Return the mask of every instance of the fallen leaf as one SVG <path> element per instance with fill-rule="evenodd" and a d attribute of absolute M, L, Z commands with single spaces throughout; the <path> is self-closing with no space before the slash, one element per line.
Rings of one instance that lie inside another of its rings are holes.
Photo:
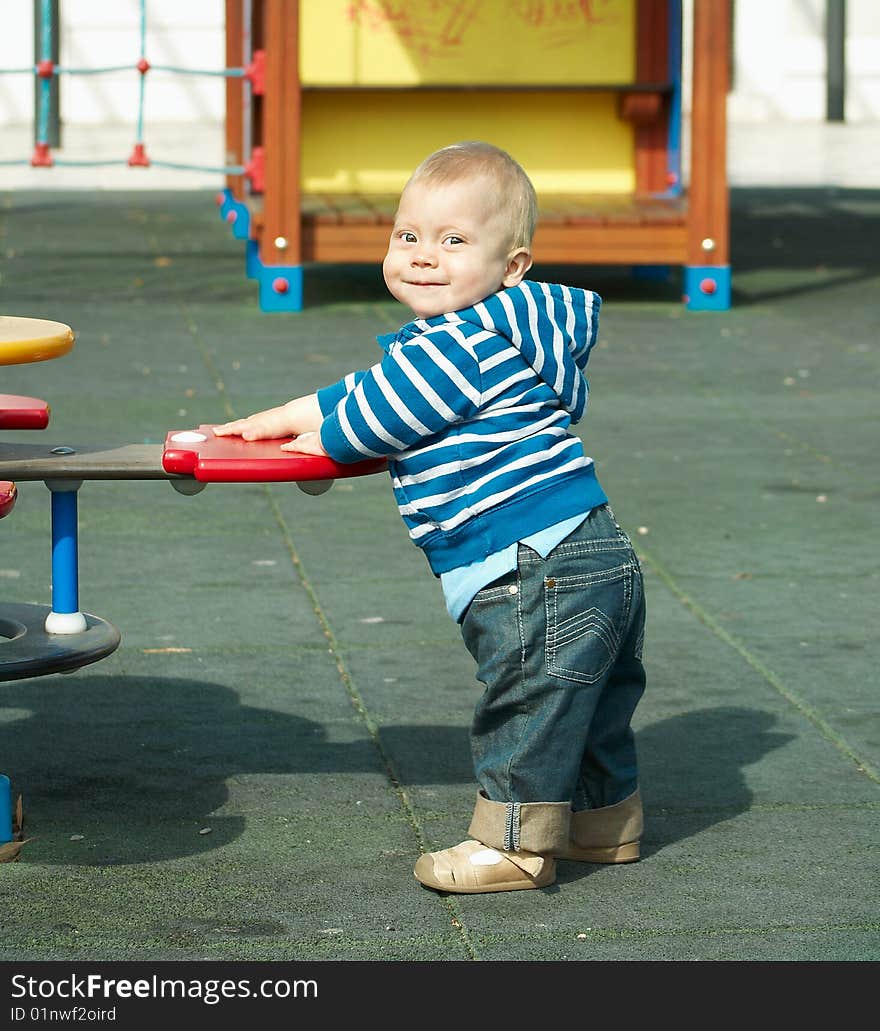
<path fill-rule="evenodd" d="M 15 862 L 19 860 L 23 842 L 13 841 L 0 846 L 0 863 Z"/>

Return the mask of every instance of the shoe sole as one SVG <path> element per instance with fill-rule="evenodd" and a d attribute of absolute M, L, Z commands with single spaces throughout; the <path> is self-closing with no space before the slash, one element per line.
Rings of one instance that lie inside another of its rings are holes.
<path fill-rule="evenodd" d="M 557 859 L 603 864 L 638 862 L 640 856 L 640 842 L 630 842 L 618 846 L 586 848 L 571 844 L 565 852 L 556 855 Z"/>
<path fill-rule="evenodd" d="M 529 882 L 518 881 L 514 882 L 502 882 L 495 884 L 471 887 L 459 887 L 446 885 L 416 878 L 422 885 L 441 892 L 455 894 L 472 894 L 519 890 L 541 889 L 555 882 L 555 876 L 544 880 L 539 879 Z"/>

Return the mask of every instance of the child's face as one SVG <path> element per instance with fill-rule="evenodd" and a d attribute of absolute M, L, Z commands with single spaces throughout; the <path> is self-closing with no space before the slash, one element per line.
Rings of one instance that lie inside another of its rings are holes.
<path fill-rule="evenodd" d="M 505 287 L 513 286 L 520 282 L 531 264 L 530 254 L 524 247 L 511 251 L 509 244 L 509 225 L 486 196 L 494 188 L 487 180 L 479 179 L 444 184 L 410 183 L 402 194 L 383 269 L 385 281 L 393 296 L 406 305 L 420 318 L 427 318 L 468 307 Z"/>

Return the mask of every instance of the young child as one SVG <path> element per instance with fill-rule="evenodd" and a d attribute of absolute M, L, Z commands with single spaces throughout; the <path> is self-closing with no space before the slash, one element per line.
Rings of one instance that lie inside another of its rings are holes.
<path fill-rule="evenodd" d="M 556 858 L 608 864 L 638 859 L 643 820 L 631 718 L 646 683 L 641 658 L 645 610 L 640 569 L 630 541 L 615 521 L 580 439 L 569 430 L 584 413 L 588 390 L 583 371 L 596 338 L 600 297 L 586 290 L 526 281 L 537 214 L 535 191 L 525 172 L 506 152 L 483 142 L 465 142 L 443 148 L 421 162 L 402 192 L 383 269 L 388 289 L 416 316 L 395 334 L 378 338 L 385 354 L 375 366 L 284 405 L 218 426 L 214 433 L 254 439 L 294 437 L 283 449 L 330 456 L 344 463 L 387 455 L 395 499 L 414 543 L 423 550 L 485 686 L 472 720 L 471 743 L 478 792 L 466 842 L 419 857 L 413 873 L 422 884 L 444 892 L 471 893 L 539 888 L 554 882 Z"/>

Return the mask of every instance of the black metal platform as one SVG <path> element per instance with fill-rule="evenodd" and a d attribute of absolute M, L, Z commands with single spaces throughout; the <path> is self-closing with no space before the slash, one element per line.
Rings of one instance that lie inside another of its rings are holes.
<path fill-rule="evenodd" d="M 49 634 L 43 628 L 51 607 L 45 605 L 5 603 L 0 605 L 0 682 L 72 671 L 105 658 L 119 646 L 121 635 L 115 626 L 102 618 L 86 613 L 87 630 L 74 634 Z"/>

